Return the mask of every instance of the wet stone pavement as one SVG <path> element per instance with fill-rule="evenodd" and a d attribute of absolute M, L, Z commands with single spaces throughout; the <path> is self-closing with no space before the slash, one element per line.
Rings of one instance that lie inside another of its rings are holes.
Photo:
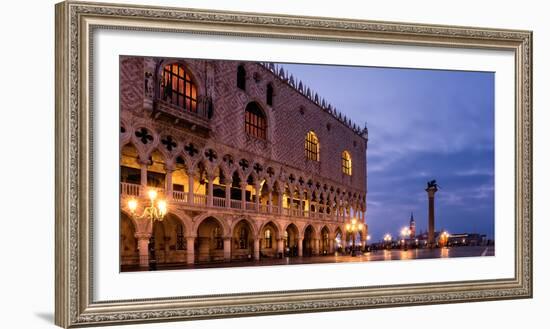
<path fill-rule="evenodd" d="M 158 264 L 154 270 L 187 269 L 212 268 L 252 266 L 287 265 L 302 264 L 335 263 L 358 262 L 401 260 L 427 259 L 469 257 L 474 257 L 495 256 L 494 246 L 472 246 L 470 247 L 456 247 L 429 249 L 417 249 L 401 250 L 397 249 L 389 250 L 380 250 L 362 253 L 358 252 L 355 258 L 348 254 L 339 254 L 323 256 L 301 257 L 285 257 L 281 259 L 266 258 L 256 261 L 242 261 L 222 262 L 198 264 L 189 265 L 183 264 Z M 131 266 L 122 266 L 121 272 L 134 271 L 143 271 L 139 267 Z"/>

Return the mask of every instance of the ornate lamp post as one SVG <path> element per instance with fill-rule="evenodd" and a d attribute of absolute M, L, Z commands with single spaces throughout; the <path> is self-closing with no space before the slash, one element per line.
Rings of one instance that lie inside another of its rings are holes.
<path fill-rule="evenodd" d="M 143 219 L 150 220 L 152 224 L 155 220 L 162 221 L 167 212 L 167 204 L 165 200 L 160 200 L 156 201 L 157 196 L 157 192 L 154 190 L 149 190 L 148 195 L 150 199 L 150 205 L 145 207 L 142 214 L 138 216 L 136 213 L 136 210 L 138 206 L 138 201 L 135 199 L 130 199 L 128 202 L 128 207 L 130 210 L 132 216 L 137 219 Z"/>
<path fill-rule="evenodd" d="M 356 256 L 355 244 L 356 236 L 357 232 L 359 232 L 363 230 L 363 224 L 361 223 L 357 223 L 357 219 L 353 218 L 350 223 L 346 224 L 346 231 L 352 235 L 352 249 L 351 256 L 354 257 Z"/>
<path fill-rule="evenodd" d="M 150 222 L 152 231 L 154 221 L 162 221 L 167 213 L 167 204 L 165 200 L 157 200 L 157 192 L 154 190 L 149 190 L 148 194 L 150 201 L 150 205 L 144 207 L 142 214 L 138 215 L 136 211 L 138 207 L 138 201 L 135 199 L 130 199 L 127 204 L 131 214 L 131 216 L 137 220 L 148 221 Z M 141 238 L 139 246 L 140 252 L 140 266 L 144 267 L 149 266 L 149 269 L 155 269 L 155 263 L 152 264 L 152 258 L 154 258 L 154 253 L 151 257 L 151 252 L 149 246 L 150 242 L 151 242 L 149 233 Z"/>

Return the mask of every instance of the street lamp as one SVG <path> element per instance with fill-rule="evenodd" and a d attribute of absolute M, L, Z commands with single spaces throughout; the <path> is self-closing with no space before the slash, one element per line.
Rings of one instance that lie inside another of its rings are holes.
<path fill-rule="evenodd" d="M 346 231 L 352 235 L 352 249 L 351 256 L 354 257 L 356 256 L 355 245 L 356 236 L 357 232 L 359 232 L 363 230 L 363 224 L 361 223 L 357 223 L 357 219 L 353 218 L 350 223 L 346 223 Z"/>
<path fill-rule="evenodd" d="M 410 236 L 411 232 L 409 228 L 408 227 L 404 227 L 401 231 L 401 235 L 403 236 L 403 246 L 405 251 L 407 250 L 407 246 L 406 241 L 407 236 L 411 237 Z"/>
<path fill-rule="evenodd" d="M 386 246 L 389 250 L 389 248 L 391 244 L 392 238 L 390 234 L 385 234 L 383 240 L 384 238 L 385 244 L 386 242 Z"/>
<path fill-rule="evenodd" d="M 441 234 L 441 238 L 440 239 L 442 247 L 447 245 L 448 242 L 449 234 L 447 231 L 445 231 Z"/>

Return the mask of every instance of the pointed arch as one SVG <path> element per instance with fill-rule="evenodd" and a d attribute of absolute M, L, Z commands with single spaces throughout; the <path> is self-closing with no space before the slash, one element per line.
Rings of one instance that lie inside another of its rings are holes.
<path fill-rule="evenodd" d="M 270 220 L 262 224 L 259 231 L 261 235 L 266 228 L 268 227 L 272 227 L 274 231 L 275 237 L 276 239 L 280 239 L 282 237 L 280 224 L 279 226 L 276 221 L 274 221 Z"/>
<path fill-rule="evenodd" d="M 193 234 L 197 235 L 197 231 L 200 225 L 206 220 L 210 218 L 218 222 L 223 229 L 223 236 L 230 236 L 231 232 L 231 229 L 226 220 L 222 217 L 217 216 L 207 213 L 203 213 L 193 218 L 193 222 L 195 223 L 192 230 Z"/>
<path fill-rule="evenodd" d="M 293 222 L 289 222 L 284 228 L 283 233 L 283 242 L 284 252 L 285 256 L 293 257 L 298 255 L 298 245 L 300 242 L 299 240 L 300 236 L 298 227 Z"/>
<path fill-rule="evenodd" d="M 239 220 L 233 225 L 232 232 L 231 255 L 232 259 L 245 259 L 250 257 L 253 253 L 255 235 L 255 227 L 248 219 L 244 218 Z"/>

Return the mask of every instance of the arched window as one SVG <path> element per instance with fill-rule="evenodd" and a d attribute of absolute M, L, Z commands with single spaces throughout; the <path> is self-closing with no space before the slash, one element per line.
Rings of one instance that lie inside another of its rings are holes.
<path fill-rule="evenodd" d="M 342 154 L 342 172 L 347 175 L 351 176 L 352 174 L 352 161 L 350 153 L 347 151 L 343 151 Z"/>
<path fill-rule="evenodd" d="M 265 241 L 265 248 L 268 249 L 272 248 L 272 234 L 270 229 L 266 229 L 264 233 Z"/>
<path fill-rule="evenodd" d="M 161 94 L 162 100 L 169 102 L 191 112 L 197 112 L 197 88 L 193 81 L 188 71 L 181 64 L 173 63 L 164 66 L 162 74 L 161 89 Z"/>
<path fill-rule="evenodd" d="M 237 87 L 243 90 L 245 90 L 246 86 L 246 71 L 243 65 L 239 65 L 237 69 Z"/>
<path fill-rule="evenodd" d="M 267 85 L 266 94 L 266 103 L 270 106 L 274 105 L 273 104 L 273 92 L 274 92 L 272 84 L 271 83 Z"/>
<path fill-rule="evenodd" d="M 307 159 L 314 161 L 319 161 L 319 141 L 316 134 L 312 131 L 308 131 L 305 142 L 305 154 Z"/>
<path fill-rule="evenodd" d="M 246 109 L 245 118 L 245 129 L 246 133 L 257 138 L 266 139 L 267 133 L 266 134 L 267 127 L 267 123 L 266 118 L 263 112 L 259 106 L 256 103 L 252 102 L 247 105 Z"/>

